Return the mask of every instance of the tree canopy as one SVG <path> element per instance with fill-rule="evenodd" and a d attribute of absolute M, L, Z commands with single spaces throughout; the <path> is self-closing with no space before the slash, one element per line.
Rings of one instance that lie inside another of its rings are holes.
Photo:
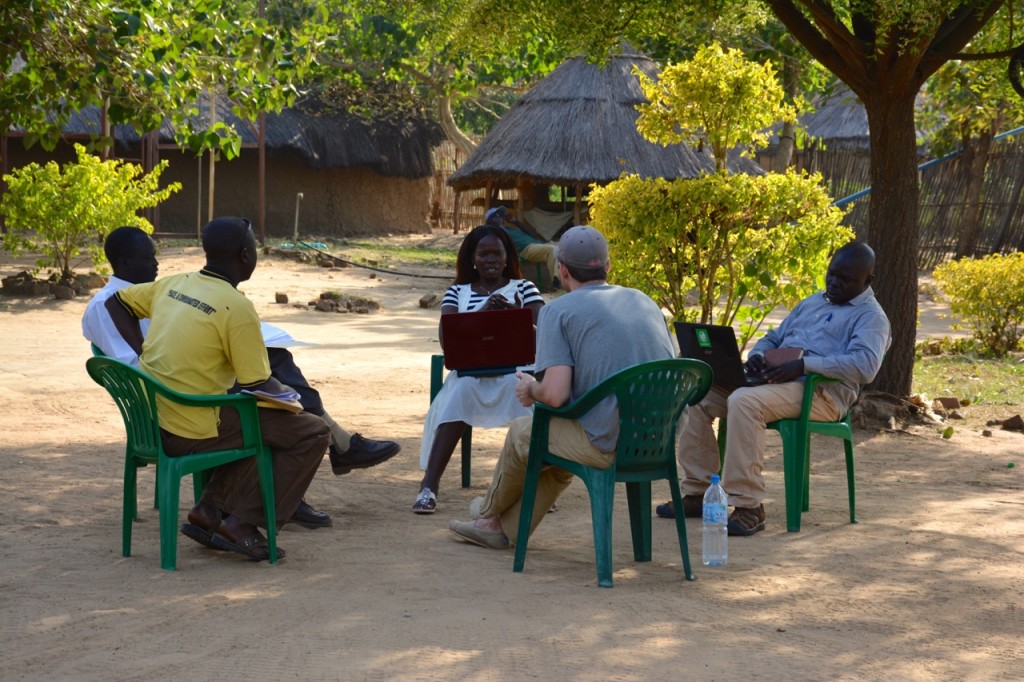
<path fill-rule="evenodd" d="M 880 389 L 899 395 L 910 393 L 917 317 L 918 187 L 914 110 L 915 97 L 926 79 L 945 63 L 955 58 L 1005 3 L 1001 0 L 762 0 L 766 8 L 817 61 L 851 88 L 866 107 L 870 128 L 872 190 L 869 233 L 862 235 L 877 251 L 875 291 L 892 324 L 894 342 L 875 384 Z M 502 3 L 501 22 L 531 27 L 556 36 L 556 40 L 594 54 L 605 52 L 618 40 L 646 34 L 667 38 L 686 35 L 686 21 L 694 16 L 712 20 L 729 12 L 758 11 L 758 6 L 731 0 L 700 2 L 672 0 L 550 0 L 515 0 Z M 484 7 L 497 10 L 496 0 L 483 0 Z M 586 17 L 586 21 L 563 21 L 565 16 Z M 496 20 L 488 13 L 486 21 Z"/>
<path fill-rule="evenodd" d="M 198 123 L 197 103 L 203 93 L 212 90 L 226 94 L 244 117 L 254 119 L 259 112 L 279 110 L 296 99 L 299 84 L 309 71 L 326 29 L 326 15 L 317 9 L 302 9 L 302 3 L 282 0 L 267 11 L 264 0 L 200 0 L 193 2 L 174 0 L 9 0 L 0 7 L 0 126 L 24 129 L 29 145 L 37 141 L 50 149 L 56 144 L 69 115 L 90 105 L 107 107 L 109 122 L 129 124 L 144 132 L 155 129 L 169 117 L 182 142 L 196 148 L 219 147 L 236 154 L 240 143 L 237 134 L 224 126 L 205 127 Z"/>

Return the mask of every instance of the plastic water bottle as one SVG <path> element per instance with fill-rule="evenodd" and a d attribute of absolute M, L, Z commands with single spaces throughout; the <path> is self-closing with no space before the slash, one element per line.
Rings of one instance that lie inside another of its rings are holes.
<path fill-rule="evenodd" d="M 717 474 L 711 476 L 711 486 L 706 490 L 703 500 L 703 564 L 709 566 L 718 566 L 726 564 L 728 552 L 727 511 L 727 497 L 724 490 L 720 484 L 720 478 Z"/>

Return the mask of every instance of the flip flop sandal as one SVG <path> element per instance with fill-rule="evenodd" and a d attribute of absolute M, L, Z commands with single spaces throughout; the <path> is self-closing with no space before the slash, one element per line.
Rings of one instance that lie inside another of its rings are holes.
<path fill-rule="evenodd" d="M 212 542 L 220 549 L 235 552 L 244 556 L 253 561 L 260 561 L 269 560 L 269 548 L 266 538 L 259 534 L 255 534 L 236 542 L 219 533 L 213 533 Z M 282 547 L 277 547 L 277 556 L 279 560 L 285 557 L 285 552 Z"/>
<path fill-rule="evenodd" d="M 187 537 L 206 547 L 217 550 L 224 550 L 224 548 L 219 546 L 214 542 L 212 533 L 194 524 L 188 523 L 183 523 L 180 528 L 180 532 Z"/>
<path fill-rule="evenodd" d="M 430 489 L 425 487 L 420 492 L 412 508 L 413 512 L 419 514 L 433 514 L 436 510 L 436 495 Z"/>

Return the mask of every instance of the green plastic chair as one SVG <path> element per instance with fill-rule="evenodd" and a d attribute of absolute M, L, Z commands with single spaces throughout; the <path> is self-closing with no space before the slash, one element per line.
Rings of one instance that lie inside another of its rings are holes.
<path fill-rule="evenodd" d="M 467 426 L 461 438 L 461 488 L 470 488 L 471 480 L 471 457 L 472 435 L 472 426 Z M 444 383 L 444 354 L 433 354 L 431 358 L 430 393 L 431 404 Z"/>
<path fill-rule="evenodd" d="M 124 476 L 122 531 L 122 556 L 130 557 L 132 524 L 137 515 L 137 468 L 156 463 L 158 474 L 156 482 L 159 511 L 160 555 L 163 570 L 176 570 L 176 552 L 178 532 L 180 486 L 182 477 L 192 474 L 197 500 L 212 468 L 248 457 L 255 457 L 256 461 L 265 515 L 270 562 L 277 563 L 276 532 L 276 513 L 271 452 L 262 442 L 257 403 L 252 396 L 240 394 L 212 396 L 187 395 L 169 389 L 137 369 L 111 358 L 94 357 L 87 360 L 86 367 L 91 378 L 106 389 L 121 412 L 127 435 Z M 233 407 L 239 412 L 244 445 L 240 448 L 169 457 L 164 453 L 157 416 L 157 396 L 182 405 L 201 407 Z"/>
<path fill-rule="evenodd" d="M 535 406 L 513 571 L 523 571 L 539 476 L 544 465 L 553 465 L 564 469 L 584 480 L 590 497 L 598 581 L 600 587 L 612 587 L 612 518 L 615 484 L 621 482 L 626 484 L 634 557 L 637 562 L 651 561 L 651 481 L 667 479 L 674 505 L 682 509 L 675 450 L 676 425 L 683 409 L 700 401 L 709 390 L 712 379 L 711 368 L 702 361 L 676 358 L 639 364 L 625 369 L 604 380 L 570 405 L 555 409 L 539 402 Z M 606 469 L 593 468 L 560 457 L 548 451 L 549 421 L 554 417 L 577 419 L 609 395 L 618 401 L 620 434 L 614 464 Z M 685 520 L 681 513 L 675 518 L 685 577 L 693 581 L 686 536 Z"/>
<path fill-rule="evenodd" d="M 858 523 L 855 511 L 855 488 L 853 434 L 849 411 L 838 421 L 816 421 L 809 418 L 815 390 L 820 383 L 837 381 L 837 379 L 810 372 L 806 377 L 800 417 L 773 421 L 766 424 L 766 428 L 778 431 L 782 440 L 783 450 L 783 464 L 787 531 L 799 533 L 801 525 L 801 513 L 809 510 L 810 439 L 812 432 L 844 440 L 850 519 L 851 524 Z M 727 420 L 723 419 L 719 423 L 718 440 L 720 455 L 724 464 Z"/>

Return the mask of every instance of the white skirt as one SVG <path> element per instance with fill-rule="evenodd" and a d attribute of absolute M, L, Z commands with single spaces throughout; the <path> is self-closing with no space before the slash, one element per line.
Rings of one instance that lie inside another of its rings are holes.
<path fill-rule="evenodd" d="M 428 462 L 433 440 L 440 424 L 461 421 L 478 428 L 491 428 L 506 425 L 518 417 L 532 415 L 532 408 L 522 407 L 515 395 L 515 387 L 519 380 L 514 373 L 495 377 L 459 377 L 454 370 L 447 374 L 444 384 L 430 405 L 425 421 L 421 445 L 420 468 L 425 470 Z"/>

